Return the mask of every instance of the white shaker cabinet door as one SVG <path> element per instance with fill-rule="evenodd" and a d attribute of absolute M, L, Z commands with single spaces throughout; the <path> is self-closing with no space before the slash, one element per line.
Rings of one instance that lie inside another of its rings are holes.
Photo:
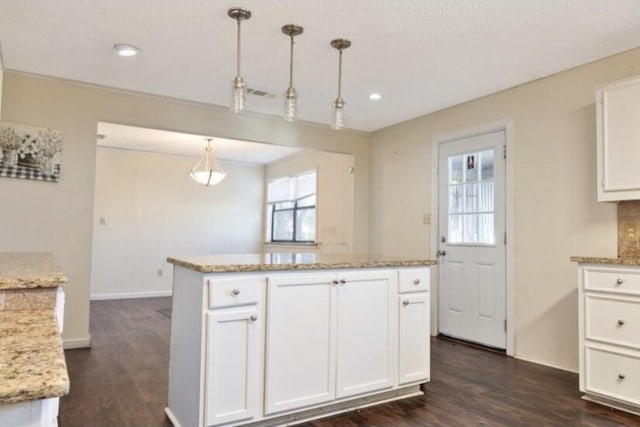
<path fill-rule="evenodd" d="M 259 322 L 257 305 L 237 309 L 215 310 L 207 313 L 206 377 L 205 398 L 205 426 L 212 426 L 237 421 L 249 420 L 258 415 L 258 392 L 260 385 L 258 378 L 258 363 L 260 359 L 259 345 Z"/>
<path fill-rule="evenodd" d="M 331 401 L 335 396 L 335 296 L 335 287 L 337 283 L 335 274 L 319 274 L 315 275 L 301 275 L 273 276 L 268 279 L 268 322 L 267 326 L 265 409 L 267 415 Z"/>
<path fill-rule="evenodd" d="M 337 397 L 347 397 L 390 388 L 395 384 L 396 340 L 396 322 L 395 299 L 397 292 L 397 271 L 382 270 L 344 273 L 339 274 L 337 326 L 338 339 L 337 346 L 337 367 L 336 390 Z"/>
<path fill-rule="evenodd" d="M 637 118 L 640 114 L 640 78 L 635 78 L 600 87 L 597 92 L 597 133 L 598 183 L 598 201 L 640 200 L 640 176 L 638 172 L 638 159 L 640 159 L 640 122 Z"/>
<path fill-rule="evenodd" d="M 428 380 L 430 373 L 430 300 L 428 292 L 414 294 L 400 295 L 398 299 L 399 321 L 399 346 L 398 381 L 399 385 Z"/>

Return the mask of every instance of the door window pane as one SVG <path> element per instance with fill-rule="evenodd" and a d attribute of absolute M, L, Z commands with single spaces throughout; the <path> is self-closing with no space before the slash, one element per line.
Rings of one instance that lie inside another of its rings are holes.
<path fill-rule="evenodd" d="M 449 156 L 448 161 L 449 170 L 448 195 L 448 242 L 454 244 L 495 245 L 495 235 L 494 212 L 495 206 L 494 183 L 494 149 L 477 152 L 473 152 Z"/>

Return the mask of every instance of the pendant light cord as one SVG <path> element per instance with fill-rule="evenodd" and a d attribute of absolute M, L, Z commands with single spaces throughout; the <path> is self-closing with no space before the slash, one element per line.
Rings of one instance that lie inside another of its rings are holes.
<path fill-rule="evenodd" d="M 290 69 L 289 88 L 293 88 L 293 65 L 294 45 L 294 37 L 292 33 L 290 36 L 291 41 L 290 46 Z"/>
<path fill-rule="evenodd" d="M 342 58 L 343 50 L 341 49 L 339 49 L 339 66 L 338 85 L 338 100 L 341 99 L 341 87 L 342 75 L 341 77 L 342 71 Z"/>
<path fill-rule="evenodd" d="M 237 77 L 241 76 L 241 29 L 240 24 L 241 26 L 241 22 L 240 18 L 237 18 L 237 71 Z"/>

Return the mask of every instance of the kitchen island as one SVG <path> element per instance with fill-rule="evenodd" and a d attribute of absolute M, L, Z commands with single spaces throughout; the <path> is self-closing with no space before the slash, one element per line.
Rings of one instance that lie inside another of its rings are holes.
<path fill-rule="evenodd" d="M 63 350 L 61 336 L 63 321 L 64 294 L 62 288 L 68 281 L 51 253 L 0 252 L 0 426 L 23 427 L 57 427 L 59 397 L 68 394 L 69 382 Z"/>
<path fill-rule="evenodd" d="M 174 266 L 169 383 L 169 401 L 166 413 L 176 427 L 253 425 L 258 426 L 289 425 L 378 403 L 423 394 L 419 386 L 429 381 L 430 268 L 436 261 L 368 256 L 331 256 L 308 253 L 270 253 L 167 258 Z"/>

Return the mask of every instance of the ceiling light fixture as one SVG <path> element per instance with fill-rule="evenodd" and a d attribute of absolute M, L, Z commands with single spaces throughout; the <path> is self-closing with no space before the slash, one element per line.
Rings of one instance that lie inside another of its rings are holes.
<path fill-rule="evenodd" d="M 204 139 L 208 142 L 205 148 L 206 154 L 204 158 L 200 159 L 190 171 L 190 175 L 193 180 L 199 184 L 206 186 L 212 186 L 217 184 L 223 180 L 226 176 L 226 172 L 222 168 L 213 155 L 213 149 L 211 145 L 212 138 L 208 137 Z"/>
<path fill-rule="evenodd" d="M 132 57 L 137 55 L 141 53 L 141 49 L 129 44 L 115 44 L 114 47 L 115 50 L 118 55 L 124 57 Z"/>
<path fill-rule="evenodd" d="M 369 95 L 369 99 L 375 101 L 379 100 L 383 97 L 378 93 L 372 93 Z"/>
<path fill-rule="evenodd" d="M 351 42 L 346 39 L 335 39 L 331 41 L 331 46 L 339 51 L 338 83 L 338 94 L 336 99 L 333 104 L 333 119 L 332 128 L 338 130 L 344 128 L 344 109 L 345 103 L 341 95 L 342 75 L 342 58 L 343 50 L 351 46 Z"/>
<path fill-rule="evenodd" d="M 285 92 L 284 119 L 288 121 L 293 121 L 296 119 L 297 109 L 297 93 L 293 85 L 293 64 L 294 42 L 294 37 L 303 33 L 303 27 L 291 24 L 282 27 L 282 32 L 290 37 L 290 51 L 289 86 Z"/>
<path fill-rule="evenodd" d="M 237 72 L 235 77 L 232 82 L 232 99 L 230 108 L 235 114 L 245 110 L 246 90 L 247 89 L 246 84 L 241 76 L 241 21 L 250 19 L 251 15 L 251 11 L 241 8 L 232 8 L 228 10 L 228 16 L 236 20 L 237 22 Z"/>

